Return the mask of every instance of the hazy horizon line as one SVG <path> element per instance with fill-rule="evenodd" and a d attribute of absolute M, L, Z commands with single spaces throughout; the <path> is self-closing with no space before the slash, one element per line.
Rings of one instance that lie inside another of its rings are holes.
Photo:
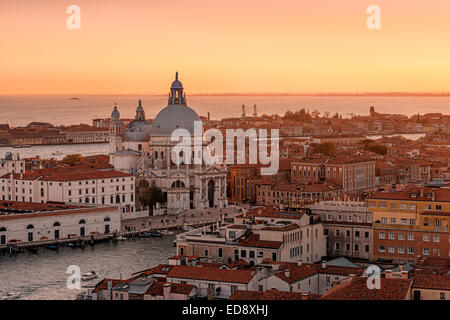
<path fill-rule="evenodd" d="M 264 92 L 244 92 L 240 93 L 238 92 L 208 93 L 187 93 L 188 96 L 319 96 L 336 96 L 359 97 L 365 96 L 396 97 L 450 97 L 450 92 L 411 92 L 394 91 L 390 92 L 302 92 L 295 93 L 295 92 L 278 93 Z M 6 94 L 0 93 L 0 96 L 69 96 L 75 98 L 78 96 L 167 96 L 169 93 L 14 93 Z"/>

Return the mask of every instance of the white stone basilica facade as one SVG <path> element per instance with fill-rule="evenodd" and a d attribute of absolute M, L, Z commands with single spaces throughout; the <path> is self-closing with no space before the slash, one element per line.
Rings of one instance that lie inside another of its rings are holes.
<path fill-rule="evenodd" d="M 171 158 L 171 152 L 176 143 L 171 141 L 171 134 L 177 129 L 187 129 L 191 134 L 192 141 L 194 141 L 194 121 L 201 121 L 196 112 L 187 106 L 182 84 L 178 79 L 178 72 L 176 78 L 171 87 L 167 106 L 158 113 L 152 124 L 145 119 L 145 113 L 140 100 L 137 108 L 135 118 L 124 130 L 116 105 L 112 114 L 109 128 L 110 146 L 110 161 L 115 169 L 136 175 L 136 189 L 143 185 L 155 185 L 163 191 L 166 202 L 158 212 L 177 213 L 189 209 L 223 208 L 227 206 L 226 189 L 226 168 L 222 166 L 201 164 L 193 164 L 193 153 L 191 157 L 191 164 L 175 164 Z M 137 210 L 139 206 L 138 196 L 136 196 Z M 203 134 L 201 138 L 204 141 Z"/>

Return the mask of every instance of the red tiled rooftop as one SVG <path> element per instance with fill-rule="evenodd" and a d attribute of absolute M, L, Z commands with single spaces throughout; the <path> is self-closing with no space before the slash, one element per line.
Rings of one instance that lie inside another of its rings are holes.
<path fill-rule="evenodd" d="M 251 235 L 247 237 L 239 242 L 239 245 L 243 247 L 250 247 L 263 248 L 274 249 L 278 249 L 281 247 L 282 243 L 281 241 L 277 241 L 261 240 L 260 239 L 259 235 L 255 234 L 251 234 Z"/>
<path fill-rule="evenodd" d="M 168 272 L 168 277 L 173 278 L 203 280 L 223 282 L 234 283 L 240 283 L 247 284 L 256 276 L 256 272 L 252 271 L 242 270 L 231 270 L 206 267 L 180 266 L 175 266 Z"/>
<path fill-rule="evenodd" d="M 413 288 L 430 289 L 446 290 L 450 290 L 450 276 L 447 270 L 444 274 L 422 273 L 415 273 L 412 286 Z"/>
<path fill-rule="evenodd" d="M 322 295 L 321 300 L 404 300 L 408 298 L 408 293 L 411 286 L 412 280 L 406 279 L 392 279 L 380 278 L 380 289 L 369 289 L 367 285 L 367 277 L 355 277 L 343 281 L 330 289 L 326 293 Z"/>

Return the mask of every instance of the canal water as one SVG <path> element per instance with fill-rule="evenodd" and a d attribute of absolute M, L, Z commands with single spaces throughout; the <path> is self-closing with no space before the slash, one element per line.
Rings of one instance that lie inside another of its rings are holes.
<path fill-rule="evenodd" d="M 62 160 L 66 155 L 73 154 L 80 154 L 83 156 L 90 156 L 100 154 L 108 154 L 109 150 L 109 143 L 96 143 L 94 144 L 77 144 L 55 145 L 33 146 L 26 148 L 0 147 L 0 158 L 4 158 L 6 152 L 19 153 L 21 159 L 39 156 L 44 159 L 54 158 L 58 160 Z"/>
<path fill-rule="evenodd" d="M 37 254 L 27 252 L 16 255 L 0 254 L 0 300 L 5 292 L 21 293 L 20 299 L 33 300 L 56 300 L 74 299 L 80 291 L 67 289 L 66 285 L 69 274 L 66 274 L 67 267 L 71 265 L 79 265 L 82 274 L 92 271 L 99 272 L 99 278 L 88 282 L 82 282 L 82 286 L 87 285 L 93 285 L 105 277 L 128 279 L 132 273 L 147 269 L 156 265 L 169 263 L 167 258 L 176 254 L 176 249 L 173 245 L 176 236 L 165 235 L 160 238 L 140 238 L 113 243 L 109 242 L 98 243 L 92 246 L 88 246 L 84 249 L 72 249 L 68 247 L 61 248 L 57 251 L 51 251 L 42 247 Z"/>

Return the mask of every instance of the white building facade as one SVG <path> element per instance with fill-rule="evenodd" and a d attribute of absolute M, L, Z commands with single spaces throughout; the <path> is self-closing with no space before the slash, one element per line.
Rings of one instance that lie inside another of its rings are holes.
<path fill-rule="evenodd" d="M 151 125 L 145 118 L 145 113 L 140 100 L 136 112 L 135 120 L 128 124 L 123 133 L 121 132 L 122 124 L 119 118 L 120 116 L 116 106 L 111 115 L 110 128 L 110 163 L 118 170 L 136 175 L 137 179 L 137 186 L 149 186 L 154 185 L 162 190 L 164 197 L 164 201 L 159 212 L 171 214 L 190 209 L 223 208 L 227 206 L 226 187 L 226 167 L 217 165 L 194 164 L 194 154 L 183 155 L 184 161 L 177 163 L 173 161 L 172 153 L 174 147 L 178 142 L 171 141 L 172 133 L 178 129 L 186 129 L 194 142 L 194 124 L 201 121 L 196 112 L 186 104 L 186 97 L 177 73 L 176 78 L 171 87 L 167 106 L 161 110 Z M 204 147 L 205 145 L 203 131 L 200 138 Z M 185 161 L 189 157 L 191 161 Z M 145 183 L 141 183 L 144 179 Z"/>
<path fill-rule="evenodd" d="M 68 205 L 45 205 L 45 209 L 41 204 L 21 204 L 15 209 L 5 205 L 4 202 L 0 202 L 0 246 L 4 246 L 11 243 L 24 242 L 28 242 L 89 236 L 96 234 L 106 234 L 120 231 L 121 223 L 119 207 L 115 206 L 95 207 L 80 207 Z"/>

